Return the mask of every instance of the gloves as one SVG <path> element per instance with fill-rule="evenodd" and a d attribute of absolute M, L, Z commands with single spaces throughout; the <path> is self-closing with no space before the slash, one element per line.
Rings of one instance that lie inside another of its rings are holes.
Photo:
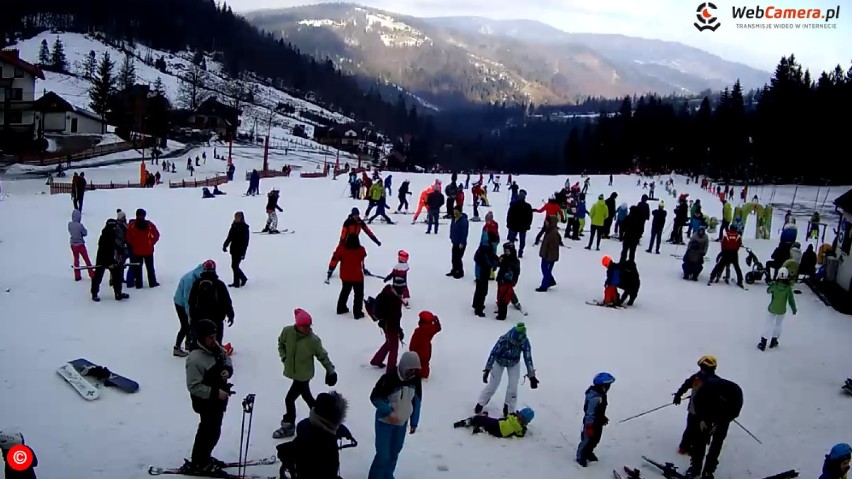
<path fill-rule="evenodd" d="M 223 252 L 227 253 L 227 247 L 224 247 L 223 245 Z"/>
<path fill-rule="evenodd" d="M 594 427 L 592 423 L 589 423 L 585 425 L 584 433 L 585 432 L 586 437 L 594 437 L 595 435 L 595 431 Z"/>
<path fill-rule="evenodd" d="M 797 314 L 797 310 L 796 309 L 792 309 L 792 314 L 795 315 Z"/>
<path fill-rule="evenodd" d="M 331 278 L 333 271 L 334 270 L 330 269 L 327 272 L 327 280 Z"/>
<path fill-rule="evenodd" d="M 326 375 L 326 377 L 325 382 L 327 386 L 331 387 L 335 386 L 338 380 L 338 377 L 335 371 L 331 373 Z"/>
<path fill-rule="evenodd" d="M 681 398 L 679 395 L 675 394 L 672 403 L 675 405 L 680 405 L 681 403 Z"/>
<path fill-rule="evenodd" d="M 230 327 L 233 325 L 234 321 L 234 317 L 233 316 L 229 316 L 227 320 L 229 328 Z"/>
<path fill-rule="evenodd" d="M 381 247 L 382 243 L 378 240 L 377 240 L 374 242 L 378 245 L 377 246 Z"/>
<path fill-rule="evenodd" d="M 537 389 L 539 384 L 539 380 L 534 376 L 530 376 L 532 377 L 529 377 L 531 389 Z"/>
<path fill-rule="evenodd" d="M 483 383 L 487 384 L 488 382 L 488 378 L 490 374 L 490 370 L 489 369 L 485 369 L 484 371 L 483 369 L 483 378 L 482 376 Z"/>
<path fill-rule="evenodd" d="M 603 424 L 604 426 L 608 425 L 609 421 L 610 420 L 606 417 L 605 416 L 603 420 Z"/>

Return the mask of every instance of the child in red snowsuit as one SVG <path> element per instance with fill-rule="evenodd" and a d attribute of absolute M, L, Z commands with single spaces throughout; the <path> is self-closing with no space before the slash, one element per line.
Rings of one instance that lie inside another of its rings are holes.
<path fill-rule="evenodd" d="M 428 379 L 430 372 L 430 363 L 432 352 L 432 339 L 442 328 L 438 317 L 428 311 L 421 311 L 419 314 L 419 322 L 410 342 L 410 351 L 417 353 L 420 359 L 421 364 L 420 377 L 423 379 Z"/>

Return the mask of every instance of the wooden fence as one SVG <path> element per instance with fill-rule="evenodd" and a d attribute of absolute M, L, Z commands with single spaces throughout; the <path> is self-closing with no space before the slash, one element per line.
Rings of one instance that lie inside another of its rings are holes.
<path fill-rule="evenodd" d="M 96 190 L 122 189 L 129 188 L 144 188 L 138 182 L 132 183 L 129 181 L 126 183 L 117 183 L 111 182 L 107 184 L 101 184 L 87 183 L 85 190 L 89 191 Z M 70 194 L 72 190 L 72 183 L 68 182 L 57 182 L 55 181 L 50 184 L 50 194 Z"/>
<path fill-rule="evenodd" d="M 142 142 L 128 142 L 124 142 L 114 143 L 100 146 L 96 146 L 70 154 L 70 161 L 77 161 L 113 153 L 128 151 L 142 146 Z M 41 153 L 30 153 L 18 155 L 17 160 L 20 163 L 42 166 L 54 165 L 62 163 L 66 163 L 69 159 L 69 154 L 65 152 L 45 152 Z M 151 147 L 154 143 L 153 139 L 144 142 L 146 147 Z"/>
<path fill-rule="evenodd" d="M 300 177 L 303 178 L 320 178 L 325 177 L 327 176 L 326 172 L 322 171 L 323 172 L 304 172 L 300 173 Z"/>
<path fill-rule="evenodd" d="M 199 180 L 189 181 L 183 180 L 175 182 L 169 181 L 169 188 L 193 188 L 202 187 L 217 186 L 228 182 L 228 177 L 225 175 L 210 178 L 206 178 L 203 180 Z"/>
<path fill-rule="evenodd" d="M 278 170 L 268 170 L 264 171 L 262 170 L 258 170 L 258 175 L 259 173 L 260 178 L 285 177 L 289 175 L 282 171 Z M 246 170 L 246 176 L 245 174 L 246 181 L 249 181 L 251 176 L 252 172 Z"/>

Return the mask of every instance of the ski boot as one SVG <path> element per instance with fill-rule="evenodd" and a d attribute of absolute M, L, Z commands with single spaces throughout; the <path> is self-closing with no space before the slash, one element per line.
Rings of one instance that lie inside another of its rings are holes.
<path fill-rule="evenodd" d="M 271 436 L 275 439 L 280 439 L 284 438 L 291 437 L 295 434 L 295 425 L 292 423 L 288 423 L 282 420 L 281 423 L 281 427 L 275 430 Z"/>
<path fill-rule="evenodd" d="M 176 345 L 173 349 L 173 356 L 178 357 L 184 357 L 188 356 L 188 353 L 184 350 L 177 346 Z"/>
<path fill-rule="evenodd" d="M 466 427 L 470 425 L 470 423 L 469 419 L 465 419 L 456 422 L 453 424 L 454 428 L 459 428 Z"/>
<path fill-rule="evenodd" d="M 92 301 L 96 302 L 100 302 L 100 299 L 98 295 L 96 294 L 92 294 Z"/>
<path fill-rule="evenodd" d="M 508 417 L 509 413 L 509 408 L 507 404 L 504 404 L 503 409 L 503 418 Z"/>
<path fill-rule="evenodd" d="M 694 479 L 699 477 L 700 475 L 700 468 L 695 468 L 697 467 L 690 466 L 684 474 L 684 478 L 687 479 Z"/>
<path fill-rule="evenodd" d="M 761 337 L 761 339 L 758 345 L 757 346 L 758 349 L 762 351 L 765 351 L 767 345 L 767 341 L 766 338 Z"/>
<path fill-rule="evenodd" d="M 484 409 L 484 406 L 480 404 L 477 403 L 475 406 L 474 411 L 475 414 L 478 415 L 482 414 Z"/>
<path fill-rule="evenodd" d="M 115 295 L 115 300 L 117 301 L 121 301 L 129 298 L 129 295 L 126 293 L 123 293 Z"/>
<path fill-rule="evenodd" d="M 773 337 L 770 342 L 769 347 L 771 349 L 777 348 L 779 344 L 777 338 Z"/>
<path fill-rule="evenodd" d="M 592 462 L 598 462 L 598 458 L 593 452 L 589 452 L 586 456 L 587 461 Z"/>

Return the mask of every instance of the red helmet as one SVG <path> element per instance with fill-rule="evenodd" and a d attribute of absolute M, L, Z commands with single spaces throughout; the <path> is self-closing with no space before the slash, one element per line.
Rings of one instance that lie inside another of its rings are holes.
<path fill-rule="evenodd" d="M 215 271 L 216 269 L 216 264 L 214 260 L 211 259 L 207 259 L 209 260 L 204 261 L 202 265 L 203 270 L 206 271 Z"/>
<path fill-rule="evenodd" d="M 399 262 L 405 263 L 408 262 L 409 256 L 409 254 L 404 250 L 399 250 L 398 254 L 398 258 Z"/>

